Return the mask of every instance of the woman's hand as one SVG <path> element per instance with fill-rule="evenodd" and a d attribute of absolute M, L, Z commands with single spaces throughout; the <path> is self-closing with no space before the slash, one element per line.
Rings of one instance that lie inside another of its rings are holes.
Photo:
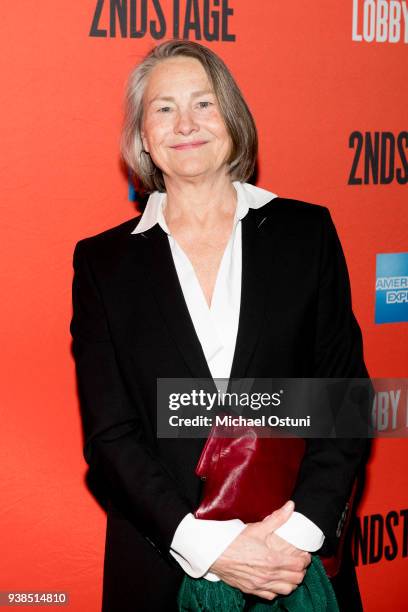
<path fill-rule="evenodd" d="M 290 501 L 260 522 L 249 524 L 212 565 L 209 570 L 215 574 L 226 583 L 246 593 L 253 594 L 272 601 L 278 594 L 286 595 L 290 593 L 302 582 L 307 568 L 311 561 L 311 554 L 298 549 L 273 533 L 279 527 L 287 521 L 294 509 L 294 503 Z"/>

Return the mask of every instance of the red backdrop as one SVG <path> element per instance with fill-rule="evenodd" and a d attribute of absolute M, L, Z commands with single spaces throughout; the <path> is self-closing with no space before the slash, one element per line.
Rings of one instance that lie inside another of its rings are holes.
<path fill-rule="evenodd" d="M 2 85 L 2 160 L 0 167 L 4 220 L 1 226 L 2 272 L 2 385 L 0 457 L 1 539 L 0 590 L 69 591 L 71 611 L 100 611 L 105 515 L 85 488 L 81 430 L 70 341 L 72 254 L 76 241 L 135 216 L 135 204 L 128 200 L 128 184 L 119 163 L 118 146 L 127 73 L 156 42 L 173 36 L 174 7 L 179 5 L 181 25 L 188 11 L 201 13 L 187 34 L 192 40 L 203 34 L 204 5 L 224 14 L 217 40 L 201 40 L 224 58 L 241 87 L 258 124 L 260 143 L 258 184 L 279 194 L 329 206 L 343 244 L 351 277 L 354 309 L 363 331 L 367 365 L 372 376 L 407 376 L 407 323 L 374 324 L 375 253 L 408 252 L 406 186 L 393 180 L 386 184 L 349 184 L 357 149 L 348 147 L 351 133 L 390 132 L 396 137 L 407 128 L 406 40 L 403 3 L 366 1 L 298 2 L 224 0 L 218 1 L 117 1 L 116 6 L 129 9 L 128 19 L 116 20 L 116 36 L 111 36 L 109 0 L 70 2 L 26 0 L 8 4 L 2 14 L 1 56 L 4 61 Z M 358 574 L 366 611 L 402 609 L 408 528 L 402 524 L 408 504 L 407 440 L 379 440 L 369 465 L 367 489 L 358 515 L 372 546 L 382 548 L 372 515 L 379 514 L 383 521 L 392 509 L 401 516 L 393 528 L 398 550 L 394 560 L 359 560 Z M 147 33 L 140 37 L 130 37 L 130 9 L 135 6 L 138 28 L 142 4 L 147 8 Z M 163 39 L 153 39 L 148 21 L 157 21 L 157 7 L 161 8 L 167 29 Z M 364 160 L 362 152 L 355 175 L 364 178 Z M 387 18 L 391 4 L 396 5 L 392 29 Z M 383 546 L 389 544 L 390 532 L 384 532 Z M 370 18 L 383 15 L 378 24 Z"/>

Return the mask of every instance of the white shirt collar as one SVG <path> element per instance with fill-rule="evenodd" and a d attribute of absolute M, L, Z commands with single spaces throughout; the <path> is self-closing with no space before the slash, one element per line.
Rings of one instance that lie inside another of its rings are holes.
<path fill-rule="evenodd" d="M 242 183 L 234 180 L 233 184 L 237 192 L 237 206 L 235 219 L 241 220 L 247 213 L 250 208 L 260 208 L 277 196 L 277 194 L 255 186 L 248 183 Z M 148 230 L 158 223 L 167 234 L 171 235 L 166 223 L 163 213 L 165 205 L 166 193 L 155 191 L 149 197 L 145 208 L 140 220 L 135 228 L 131 233 L 134 234 L 141 233 Z"/>

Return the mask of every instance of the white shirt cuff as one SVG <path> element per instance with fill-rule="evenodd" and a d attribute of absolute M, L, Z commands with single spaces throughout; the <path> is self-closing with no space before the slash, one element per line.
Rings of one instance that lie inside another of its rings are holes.
<path fill-rule="evenodd" d="M 294 546 L 304 551 L 313 552 L 318 550 L 323 544 L 325 537 L 319 527 L 309 519 L 299 512 L 294 511 L 290 517 L 285 523 L 275 530 L 276 534 Z"/>
<path fill-rule="evenodd" d="M 194 578 L 203 577 L 211 581 L 218 581 L 219 579 L 215 574 L 208 572 L 209 568 L 246 526 L 240 519 L 235 519 L 223 521 L 196 519 L 190 512 L 182 519 L 177 528 L 170 547 L 170 553 L 178 562 L 186 573 Z"/>

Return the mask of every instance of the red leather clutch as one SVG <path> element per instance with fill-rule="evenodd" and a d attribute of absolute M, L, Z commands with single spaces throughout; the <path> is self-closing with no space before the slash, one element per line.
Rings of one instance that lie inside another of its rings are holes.
<path fill-rule="evenodd" d="M 201 503 L 194 513 L 196 518 L 202 519 L 225 520 L 238 518 L 246 523 L 260 521 L 291 498 L 302 458 L 305 451 L 305 441 L 300 438 L 279 438 L 263 437 L 258 434 L 262 428 L 243 428 L 235 427 L 234 432 L 235 437 L 225 437 L 213 428 L 202 451 L 195 473 L 205 482 Z M 343 528 L 336 556 L 320 558 L 329 577 L 335 576 L 339 570 L 347 524 Z M 351 504 L 354 497 L 356 486 L 354 486 L 349 502 Z"/>

